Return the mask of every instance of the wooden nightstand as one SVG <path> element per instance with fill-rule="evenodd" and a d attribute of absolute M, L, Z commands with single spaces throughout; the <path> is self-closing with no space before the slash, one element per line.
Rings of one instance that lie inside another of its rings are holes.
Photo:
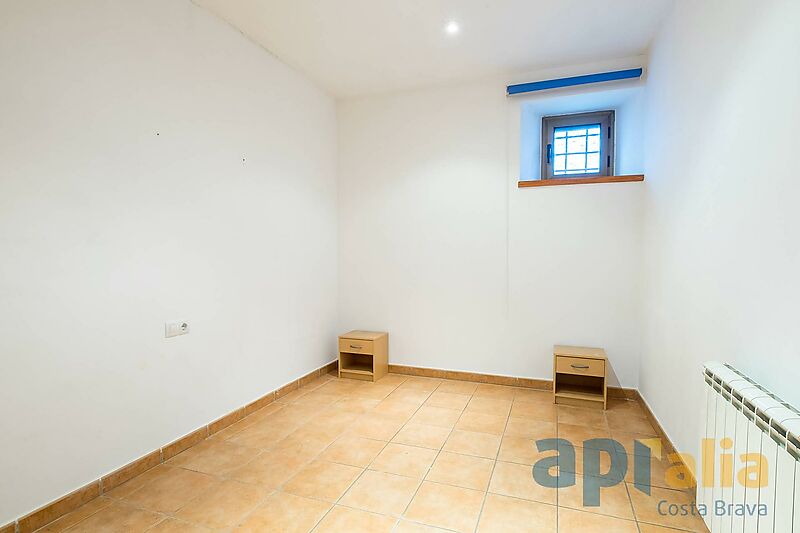
<path fill-rule="evenodd" d="M 340 378 L 350 378 L 369 381 L 376 381 L 388 373 L 388 333 L 380 332 L 360 331 L 356 330 L 339 336 L 339 369 L 338 374 Z"/>
<path fill-rule="evenodd" d="M 554 349 L 554 403 L 586 407 L 602 407 L 605 411 L 607 400 L 607 387 L 606 383 L 607 369 L 607 358 L 604 350 L 600 348 L 592 348 L 556 345 Z"/>

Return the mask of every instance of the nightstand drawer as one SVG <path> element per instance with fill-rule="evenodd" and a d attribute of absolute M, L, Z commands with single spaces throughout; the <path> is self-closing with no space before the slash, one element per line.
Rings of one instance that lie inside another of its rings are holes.
<path fill-rule="evenodd" d="M 556 361 L 556 372 L 561 373 L 601 377 L 605 377 L 605 364 L 604 360 L 579 358 L 564 356 L 557 356 Z"/>
<path fill-rule="evenodd" d="M 363 340 L 340 338 L 339 341 L 339 352 L 350 353 L 374 354 L 374 350 L 373 341 L 369 340 Z"/>

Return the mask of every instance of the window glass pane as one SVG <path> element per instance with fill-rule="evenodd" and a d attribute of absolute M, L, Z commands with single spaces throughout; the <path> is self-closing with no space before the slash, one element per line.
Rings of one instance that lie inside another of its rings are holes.
<path fill-rule="evenodd" d="M 600 172 L 600 162 L 601 158 L 600 149 L 601 142 L 600 138 L 601 126 L 597 124 L 566 126 L 554 128 L 554 158 L 553 175 L 562 175 L 596 174 Z"/>
<path fill-rule="evenodd" d="M 587 172 L 599 172 L 599 162 L 600 160 L 599 153 L 592 153 L 587 155 Z"/>
<path fill-rule="evenodd" d="M 586 165 L 586 154 L 571 154 L 567 156 L 567 170 L 584 170 Z"/>
<path fill-rule="evenodd" d="M 586 141 L 587 137 L 582 136 L 580 137 L 573 137 L 568 139 L 567 144 L 567 153 L 584 153 L 587 151 L 586 146 L 587 145 Z"/>

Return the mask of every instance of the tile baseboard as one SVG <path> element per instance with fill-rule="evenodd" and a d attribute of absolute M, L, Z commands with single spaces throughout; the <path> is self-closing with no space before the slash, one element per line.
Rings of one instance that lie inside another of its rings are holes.
<path fill-rule="evenodd" d="M 389 364 L 389 372 L 393 373 L 416 376 L 458 380 L 482 383 L 521 387 L 547 391 L 552 391 L 553 385 L 552 380 L 546 379 L 527 378 L 460 371 L 454 371 L 422 367 Z M 608 397 L 616 399 L 626 399 L 630 400 L 637 399 L 638 391 L 632 388 L 608 387 Z"/>
<path fill-rule="evenodd" d="M 276 390 L 270 392 L 244 406 L 239 408 L 208 424 L 106 475 L 20 518 L 14 522 L 0 527 L 0 533 L 32 533 L 118 486 L 164 462 L 256 411 L 270 404 L 278 398 L 318 378 L 326 375 L 338 368 L 338 361 L 334 360 Z"/>
<path fill-rule="evenodd" d="M 642 407 L 648 420 L 656 431 L 659 437 L 664 444 L 663 455 L 666 456 L 673 453 L 679 453 L 671 440 L 652 411 L 648 403 L 637 389 L 635 399 Z M 683 466 L 685 472 L 688 472 L 691 477 L 691 482 L 692 488 L 684 490 L 691 496 L 692 501 L 696 502 L 696 491 L 694 487 L 697 483 L 695 474 L 689 466 L 685 462 L 681 456 L 679 461 Z"/>

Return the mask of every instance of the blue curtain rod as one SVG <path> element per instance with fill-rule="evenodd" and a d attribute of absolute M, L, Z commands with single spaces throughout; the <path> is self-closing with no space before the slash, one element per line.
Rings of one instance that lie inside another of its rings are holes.
<path fill-rule="evenodd" d="M 643 71 L 642 68 L 637 68 L 625 70 L 585 75 L 549 80 L 511 85 L 507 86 L 507 95 L 512 95 L 550 89 L 586 84 L 626 79 L 637 78 L 641 76 Z"/>

